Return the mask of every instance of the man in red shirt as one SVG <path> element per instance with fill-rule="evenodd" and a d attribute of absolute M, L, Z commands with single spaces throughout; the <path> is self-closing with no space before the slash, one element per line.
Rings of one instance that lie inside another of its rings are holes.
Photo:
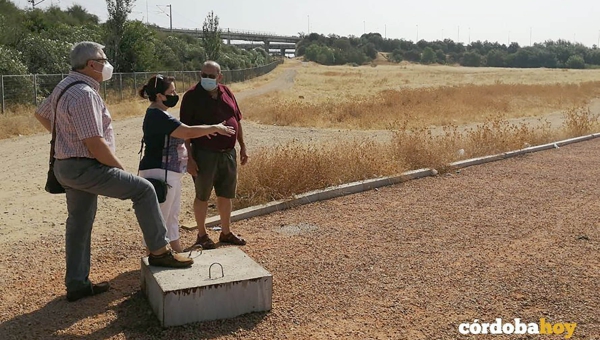
<path fill-rule="evenodd" d="M 240 160 L 242 165 L 246 164 L 248 160 L 241 122 L 242 116 L 234 96 L 228 87 L 220 84 L 223 76 L 219 64 L 213 61 L 205 61 L 201 71 L 201 81 L 183 95 L 180 112 L 180 118 L 182 123 L 189 125 L 217 124 L 222 122 L 227 126 L 231 126 L 236 133 L 232 136 L 219 135 L 196 138 L 186 142 L 189 156 L 187 170 L 194 178 L 196 195 L 194 202 L 194 213 L 198 228 L 198 235 L 195 245 L 200 245 L 204 249 L 215 249 L 215 244 L 209 237 L 206 231 L 205 224 L 209 199 L 213 186 L 217 197 L 217 205 L 220 216 L 222 229 L 219 238 L 219 242 L 245 246 L 246 241 L 230 231 L 230 225 L 232 206 L 231 199 L 235 198 L 237 181 L 237 164 L 235 146 L 237 140 L 240 146 Z"/>

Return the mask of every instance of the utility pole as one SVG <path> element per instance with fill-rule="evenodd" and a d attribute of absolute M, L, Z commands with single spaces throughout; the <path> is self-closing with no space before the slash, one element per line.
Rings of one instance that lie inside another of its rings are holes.
<path fill-rule="evenodd" d="M 468 44 L 470 44 L 470 32 L 471 30 L 469 26 L 468 31 Z"/>
<path fill-rule="evenodd" d="M 508 31 L 508 41 L 507 45 L 510 45 L 510 31 Z"/>
<path fill-rule="evenodd" d="M 309 36 L 310 34 L 310 17 L 311 16 L 307 15 L 307 22 L 308 20 L 307 27 L 307 32 Z"/>
<path fill-rule="evenodd" d="M 388 25 L 384 24 L 384 39 L 387 39 L 387 26 Z"/>
<path fill-rule="evenodd" d="M 363 33 L 366 34 L 366 21 L 363 21 Z"/>
<path fill-rule="evenodd" d="M 420 41 L 419 40 L 419 36 L 418 38 L 419 34 L 419 26 L 417 23 L 416 28 L 416 42 Z"/>
<path fill-rule="evenodd" d="M 530 46 L 532 46 L 532 27 L 530 27 Z"/>
<path fill-rule="evenodd" d="M 41 3 L 45 1 L 46 0 L 41 0 L 37 2 L 34 1 L 36 0 L 28 0 L 29 4 L 30 2 L 32 6 L 32 9 L 35 9 L 35 5 L 36 6 Z"/>
<path fill-rule="evenodd" d="M 146 17 L 147 21 L 147 26 L 149 22 L 149 14 L 148 1 L 146 1 L 147 15 Z"/>
<path fill-rule="evenodd" d="M 169 11 L 170 25 L 170 31 L 172 32 L 173 29 L 172 24 L 172 5 L 170 4 L 167 6 L 169 7 Z"/>
<path fill-rule="evenodd" d="M 458 26 L 457 41 L 458 44 L 460 41 L 460 26 Z"/>
<path fill-rule="evenodd" d="M 160 5 L 162 6 L 156 5 L 159 9 L 162 12 L 170 18 L 170 29 L 171 33 L 173 29 L 172 26 L 172 5 L 168 4 L 170 5 Z M 162 8 L 161 10 L 161 6 L 164 7 L 169 7 L 169 11 L 168 15 Z"/>

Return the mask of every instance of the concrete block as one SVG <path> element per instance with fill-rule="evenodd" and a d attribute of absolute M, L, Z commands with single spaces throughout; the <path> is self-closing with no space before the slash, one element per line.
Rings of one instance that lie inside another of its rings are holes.
<path fill-rule="evenodd" d="M 272 307 L 272 275 L 237 247 L 225 247 L 203 252 L 195 258 L 192 267 L 184 269 L 175 269 L 149 266 L 147 257 L 142 258 L 141 265 L 141 286 L 154 312 L 163 327 L 174 326 L 203 321 L 232 318 L 247 313 L 269 311 Z M 199 254 L 195 252 L 191 256 Z"/>

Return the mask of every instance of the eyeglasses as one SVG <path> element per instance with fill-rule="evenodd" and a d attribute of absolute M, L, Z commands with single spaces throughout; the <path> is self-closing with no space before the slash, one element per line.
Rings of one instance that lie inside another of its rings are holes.
<path fill-rule="evenodd" d="M 217 75 L 211 74 L 201 73 L 201 77 L 204 78 L 216 79 L 219 76 Z"/>
<path fill-rule="evenodd" d="M 157 82 L 159 78 L 162 82 L 164 80 L 163 75 L 159 74 L 158 73 L 155 77 L 155 82 L 154 87 L 156 90 L 157 86 Z"/>
<path fill-rule="evenodd" d="M 95 59 L 89 59 L 89 60 L 98 62 L 104 64 L 109 60 L 106 58 L 97 58 Z"/>

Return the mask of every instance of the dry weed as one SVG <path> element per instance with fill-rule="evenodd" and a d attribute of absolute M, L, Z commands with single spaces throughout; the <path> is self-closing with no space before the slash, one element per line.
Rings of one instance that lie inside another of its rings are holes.
<path fill-rule="evenodd" d="M 385 90 L 373 95 L 344 94 L 343 90 L 335 91 L 336 97 L 321 101 L 307 95 L 297 94 L 291 99 L 284 99 L 281 95 L 265 99 L 259 99 L 243 103 L 242 107 L 248 118 L 267 124 L 318 127 L 366 129 L 382 129 L 398 121 L 408 121 L 407 127 L 416 129 L 432 125 L 441 126 L 485 121 L 487 119 L 534 116 L 556 110 L 564 110 L 574 106 L 582 106 L 600 94 L 600 82 L 588 82 L 580 84 L 560 84 L 532 85 L 499 83 L 481 86 L 475 85 L 460 85 L 441 87 L 408 88 L 401 90 Z M 388 77 L 381 77 L 376 83 L 381 86 L 390 81 Z M 300 95 L 308 100 L 298 100 Z"/>
<path fill-rule="evenodd" d="M 461 131 L 457 125 L 449 125 L 443 128 L 442 134 L 434 134 L 431 129 L 423 127 L 410 129 L 407 121 L 396 125 L 393 130 L 393 139 L 388 143 L 378 143 L 368 140 L 349 142 L 340 141 L 335 143 L 316 145 L 306 145 L 296 142 L 273 148 L 266 148 L 255 153 L 253 162 L 241 168 L 238 191 L 239 199 L 234 202 L 236 209 L 280 199 L 289 198 L 296 194 L 353 181 L 398 174 L 407 170 L 423 168 L 434 168 L 441 172 L 448 170 L 448 164 L 457 160 L 500 153 L 546 143 L 564 138 L 566 130 L 570 137 L 593 132 L 598 126 L 598 116 L 580 108 L 574 108 L 566 111 L 567 119 L 562 128 L 552 130 L 549 122 L 542 120 L 537 124 L 533 125 L 525 123 L 516 124 L 500 119 L 491 119 L 476 127 Z"/>

